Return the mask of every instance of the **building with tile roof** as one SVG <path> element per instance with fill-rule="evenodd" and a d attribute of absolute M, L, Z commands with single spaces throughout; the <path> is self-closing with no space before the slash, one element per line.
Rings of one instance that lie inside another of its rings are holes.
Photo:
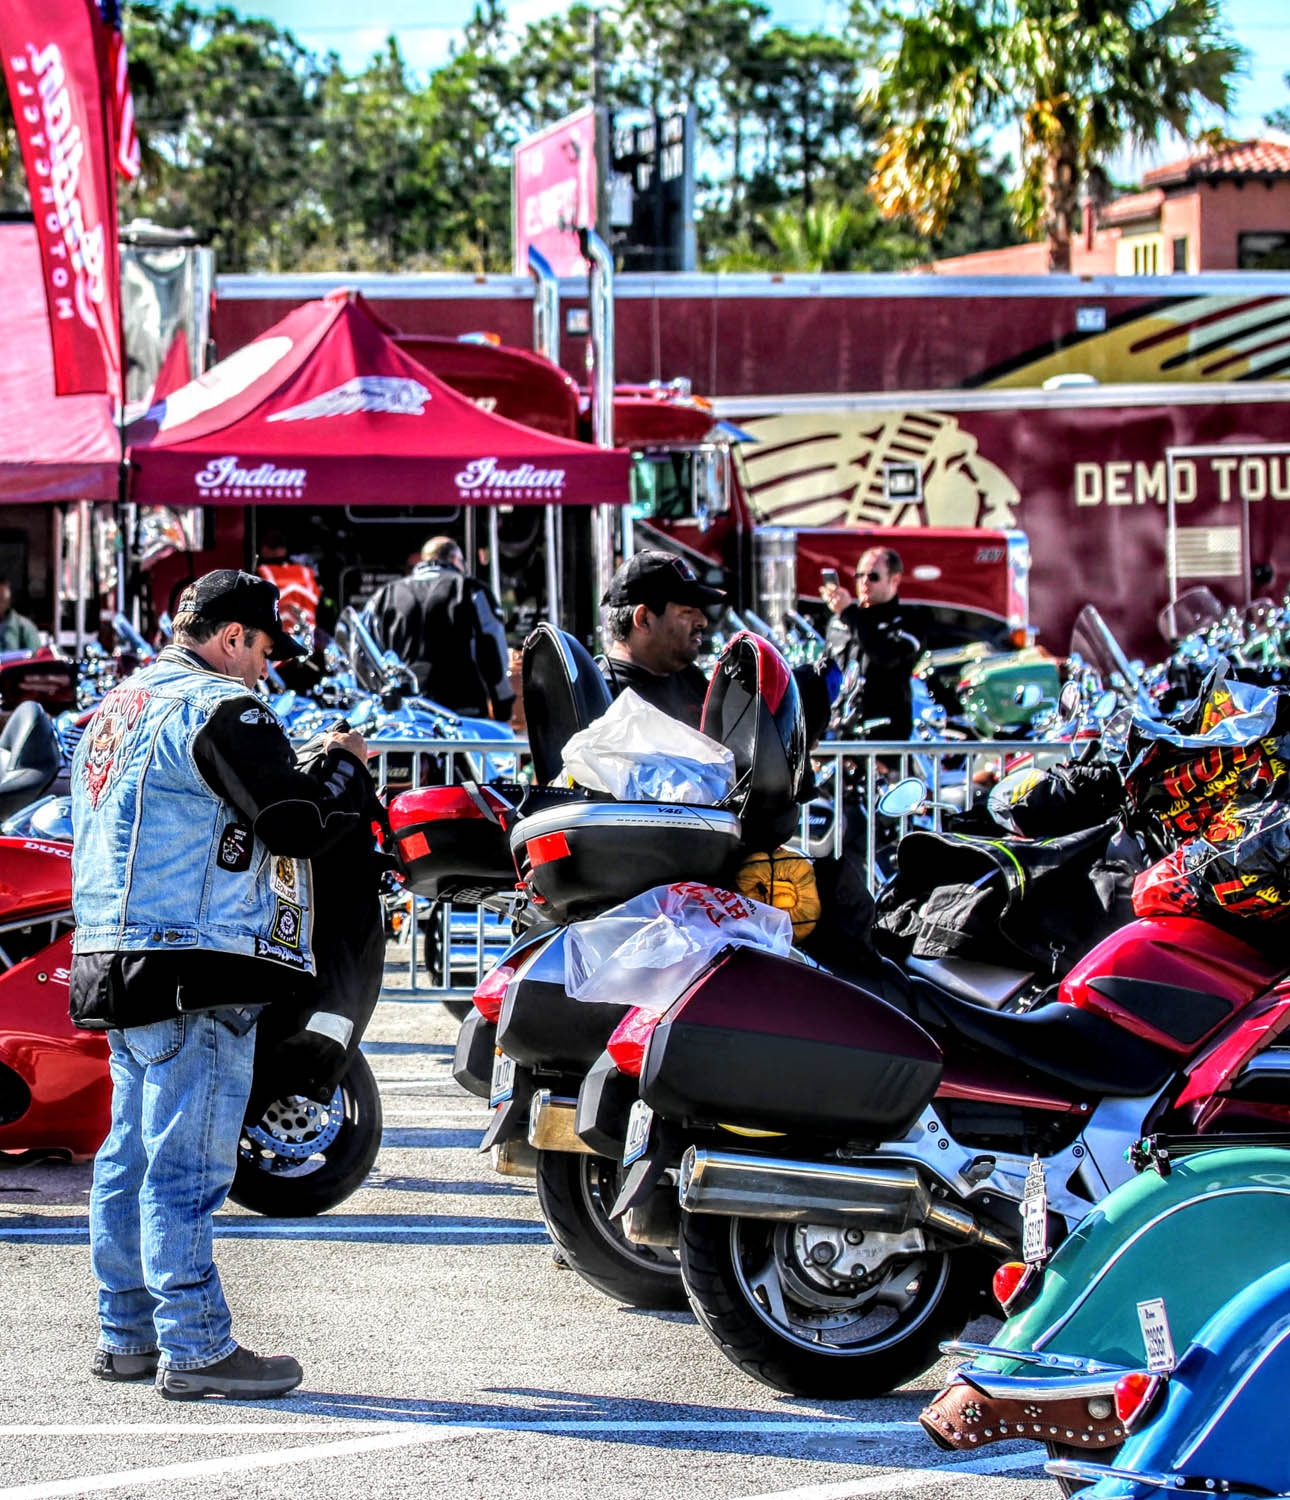
<path fill-rule="evenodd" d="M 1153 275 L 1240 270 L 1290 270 L 1290 143 L 1253 139 L 1210 148 L 1145 172 L 1140 191 L 1118 196 L 1100 207 L 1086 206 L 1086 229 L 1071 246 L 1073 274 Z M 943 274 L 1043 274 L 1047 268 L 1047 248 L 1042 242 L 938 261 L 927 269 Z"/>

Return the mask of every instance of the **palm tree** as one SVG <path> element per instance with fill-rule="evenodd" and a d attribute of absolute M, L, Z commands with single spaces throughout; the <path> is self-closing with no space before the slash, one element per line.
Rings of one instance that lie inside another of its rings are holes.
<path fill-rule="evenodd" d="M 1218 0 L 1168 0 L 1156 11 L 1147 0 L 983 0 L 927 0 L 913 15 L 890 16 L 901 28 L 900 42 L 865 101 L 889 122 L 880 139 L 870 189 L 885 215 L 910 215 L 925 233 L 939 232 L 957 192 L 977 180 L 991 132 L 1013 123 L 1020 132 L 1022 173 L 1012 204 L 1022 231 L 1048 242 L 1050 271 L 1069 272 L 1071 235 L 1082 187 L 1091 171 L 1124 146 L 1144 148 L 1156 142 L 1163 125 L 1188 138 L 1204 105 L 1226 115 L 1233 83 L 1245 55 L 1223 29 Z"/>

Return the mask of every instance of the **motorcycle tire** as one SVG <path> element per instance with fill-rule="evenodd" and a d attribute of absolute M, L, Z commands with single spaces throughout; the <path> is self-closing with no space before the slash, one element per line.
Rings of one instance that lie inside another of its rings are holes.
<path fill-rule="evenodd" d="M 940 1342 L 958 1335 L 976 1313 L 983 1277 L 977 1260 L 965 1252 L 925 1252 L 901 1258 L 884 1282 L 847 1303 L 843 1297 L 823 1298 L 818 1306 L 799 1296 L 785 1262 L 787 1239 L 798 1226 L 761 1220 L 683 1213 L 680 1238 L 682 1271 L 689 1302 L 698 1319 L 728 1359 L 756 1381 L 794 1395 L 837 1401 L 883 1396 L 926 1370 L 940 1358 Z M 896 1304 L 894 1320 L 865 1334 L 864 1325 Z"/>
<path fill-rule="evenodd" d="M 383 1111 L 376 1082 L 365 1056 L 356 1052 L 335 1092 L 324 1126 L 311 1100 L 277 1101 L 267 1107 L 260 1121 L 246 1123 L 229 1197 L 244 1208 L 275 1218 L 304 1218 L 327 1212 L 348 1198 L 368 1176 L 380 1149 Z M 276 1143 L 280 1148 L 276 1155 L 264 1156 L 262 1146 L 271 1151 Z M 310 1144 L 319 1148 L 309 1153 Z"/>
<path fill-rule="evenodd" d="M 1047 1442 L 1046 1447 L 1048 1456 L 1053 1459 L 1086 1459 L 1090 1456 L 1088 1450 L 1061 1443 Z M 1090 1487 L 1090 1481 L 1060 1477 L 1053 1479 L 1063 1496 L 1071 1497 Z M 1098 1447 L 1096 1462 L 1114 1465 L 1121 1446 L 1117 1444 L 1110 1447 Z"/>
<path fill-rule="evenodd" d="M 650 1310 L 681 1310 L 687 1306 L 679 1262 L 674 1251 L 631 1243 L 607 1213 L 622 1184 L 622 1166 L 608 1158 L 584 1153 L 539 1151 L 536 1184 L 540 1207 L 550 1234 L 572 1270 L 591 1286 L 622 1304 Z"/>
<path fill-rule="evenodd" d="M 441 962 L 442 946 L 442 936 L 439 922 L 433 919 L 426 924 L 423 951 L 423 967 L 428 977 L 434 980 L 438 974 Z M 445 1011 L 457 1021 L 462 1022 L 467 1018 L 473 1008 L 471 998 L 467 996 L 460 999 L 446 999 L 442 1001 Z"/>

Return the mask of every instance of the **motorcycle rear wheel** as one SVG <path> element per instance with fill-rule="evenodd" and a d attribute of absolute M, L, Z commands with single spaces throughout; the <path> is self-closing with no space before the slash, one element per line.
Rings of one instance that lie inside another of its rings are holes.
<path fill-rule="evenodd" d="M 615 1300 L 630 1306 L 653 1310 L 680 1310 L 687 1306 L 680 1265 L 674 1251 L 631 1243 L 607 1213 L 621 1186 L 622 1170 L 619 1164 L 601 1156 L 544 1150 L 538 1153 L 537 1197 L 550 1234 L 572 1270 L 591 1286 Z"/>
<path fill-rule="evenodd" d="M 900 1258 L 878 1284 L 825 1308 L 802 1299 L 786 1266 L 785 1227 L 772 1221 L 683 1213 L 680 1239 L 682 1271 L 690 1306 L 727 1359 L 759 1382 L 796 1395 L 835 1400 L 865 1399 L 884 1395 L 925 1371 L 938 1359 L 940 1342 L 958 1335 L 974 1314 L 981 1277 L 972 1257 L 962 1252 L 934 1251 Z"/>
<path fill-rule="evenodd" d="M 270 1103 L 260 1120 L 246 1123 L 229 1197 L 243 1207 L 270 1217 L 291 1218 L 314 1216 L 337 1206 L 358 1188 L 369 1173 L 381 1146 L 382 1108 L 376 1081 L 364 1055 L 355 1053 L 328 1106 L 326 1126 L 316 1128 L 321 1116 L 309 1112 L 310 1101 L 304 1101 L 295 1119 L 304 1125 L 292 1130 L 288 1100 Z M 263 1154 L 280 1135 L 286 1141 L 278 1154 Z M 337 1111 L 340 1115 L 339 1128 L 332 1131 Z"/>

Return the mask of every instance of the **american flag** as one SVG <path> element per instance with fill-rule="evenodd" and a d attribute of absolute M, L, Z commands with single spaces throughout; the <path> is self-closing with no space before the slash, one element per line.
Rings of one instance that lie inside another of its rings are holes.
<path fill-rule="evenodd" d="M 128 73 L 126 48 L 121 29 L 121 0 L 99 0 L 99 7 L 103 22 L 108 30 L 106 52 L 108 82 L 110 86 L 110 115 L 113 129 L 114 161 L 119 174 L 131 182 L 139 176 L 141 164 L 140 147 L 135 127 L 134 108 Z"/>

